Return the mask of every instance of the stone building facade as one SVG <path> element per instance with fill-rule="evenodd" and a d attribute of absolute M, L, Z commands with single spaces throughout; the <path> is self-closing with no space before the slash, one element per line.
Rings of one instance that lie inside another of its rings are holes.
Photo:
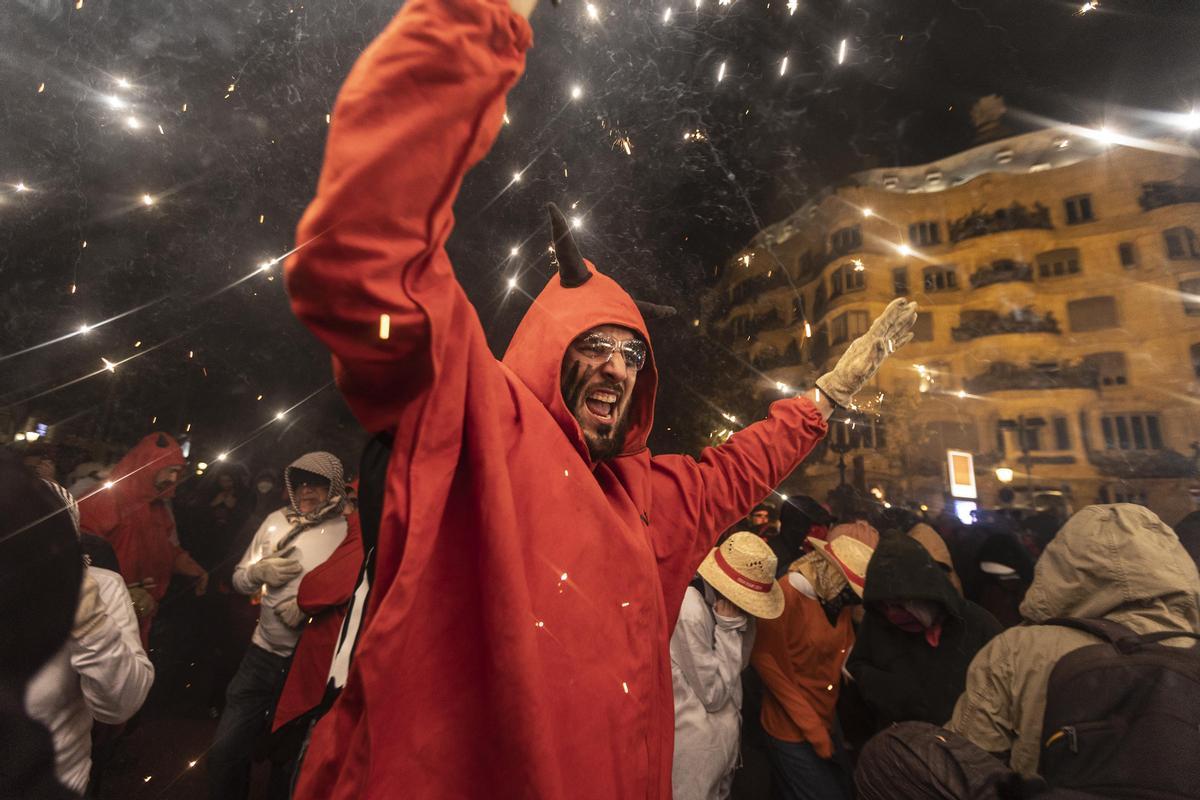
<path fill-rule="evenodd" d="M 761 377 L 752 392 L 764 400 L 808 387 L 895 296 L 909 296 L 921 306 L 916 339 L 886 365 L 848 422 L 833 426 L 830 446 L 782 488 L 822 498 L 839 483 L 839 448 L 848 481 L 891 501 L 942 507 L 947 501 L 946 450 L 973 452 L 981 507 L 995 506 L 1009 468 L 1018 505 L 1056 500 L 1077 509 L 1093 502 L 1142 501 L 1173 523 L 1200 500 L 1197 460 L 1200 423 L 1200 161 L 1187 144 L 1163 139 L 1128 147 L 1073 128 L 1042 130 L 985 144 L 930 164 L 860 172 L 762 232 L 718 271 L 706 303 L 705 330 L 755 367 Z"/>

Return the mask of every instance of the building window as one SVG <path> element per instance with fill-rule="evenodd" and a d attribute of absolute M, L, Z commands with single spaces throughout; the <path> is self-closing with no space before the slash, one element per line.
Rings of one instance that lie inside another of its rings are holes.
<path fill-rule="evenodd" d="M 1079 195 L 1064 199 L 1067 221 L 1069 225 L 1081 224 L 1095 220 L 1090 195 Z"/>
<path fill-rule="evenodd" d="M 1181 226 L 1166 230 L 1163 234 L 1168 258 L 1172 260 L 1193 259 L 1200 258 L 1200 245 L 1197 241 L 1196 234 L 1190 228 Z"/>
<path fill-rule="evenodd" d="M 940 244 L 940 226 L 938 222 L 934 221 L 923 221 L 909 225 L 909 238 L 911 243 L 918 246 L 930 246 Z"/>
<path fill-rule="evenodd" d="M 828 303 L 828 295 L 825 283 L 823 280 L 819 282 L 814 294 L 813 311 L 814 320 L 819 320 L 824 316 Z"/>
<path fill-rule="evenodd" d="M 1056 450 L 1063 451 L 1071 449 L 1068 422 L 1066 417 L 1059 416 L 1053 418 L 1053 429 L 1055 445 Z"/>
<path fill-rule="evenodd" d="M 1101 503 L 1105 504 L 1114 503 L 1120 504 L 1125 503 L 1147 506 L 1147 494 L 1145 490 L 1140 490 L 1125 485 L 1113 486 L 1115 487 L 1101 486 L 1099 495 Z"/>
<path fill-rule="evenodd" d="M 1179 286 L 1185 313 L 1190 316 L 1200 316 L 1200 277 L 1180 281 Z"/>
<path fill-rule="evenodd" d="M 1102 296 L 1067 302 L 1067 312 L 1071 330 L 1075 332 L 1086 332 L 1114 328 L 1119 326 L 1115 297 L 1110 296 Z"/>
<path fill-rule="evenodd" d="M 928 293 L 942 291 L 954 290 L 958 288 L 956 271 L 953 267 L 945 266 L 931 266 L 923 270 L 924 291 Z"/>
<path fill-rule="evenodd" d="M 869 319 L 867 311 L 850 311 L 836 317 L 831 324 L 831 345 L 837 345 L 854 339 L 864 334 L 869 326 Z"/>
<path fill-rule="evenodd" d="M 1005 429 L 997 422 L 995 429 L 996 443 L 997 451 L 1000 456 L 1006 455 L 1007 448 L 1006 444 Z"/>
<path fill-rule="evenodd" d="M 749 322 L 749 317 L 745 316 L 738 316 L 732 322 L 733 335 L 738 338 L 742 338 L 748 336 Z"/>
<path fill-rule="evenodd" d="M 893 291 L 896 296 L 902 296 L 907 295 L 909 290 L 908 283 L 908 267 L 893 268 L 892 274 L 893 278 Z"/>
<path fill-rule="evenodd" d="M 1161 450 L 1163 446 L 1159 417 L 1153 414 L 1108 415 L 1101 418 L 1101 425 L 1107 450 Z"/>
<path fill-rule="evenodd" d="M 831 278 L 832 290 L 831 294 L 835 297 L 847 292 L 859 291 L 865 289 L 865 270 L 858 270 L 854 264 L 847 264 L 839 267 L 835 270 Z"/>
<path fill-rule="evenodd" d="M 1093 368 L 1096 372 L 1099 383 L 1103 386 L 1122 386 L 1128 384 L 1127 375 L 1126 356 L 1119 352 L 1104 352 L 1087 355 L 1083 359 L 1083 365 Z"/>
<path fill-rule="evenodd" d="M 841 446 L 848 446 L 852 449 L 885 449 L 887 439 L 885 421 L 879 418 L 867 418 L 859 415 L 855 415 L 850 418 L 830 425 L 830 435 L 834 443 Z"/>
<path fill-rule="evenodd" d="M 1132 242 L 1121 242 L 1118 246 L 1118 252 L 1121 265 L 1127 269 L 1132 269 L 1137 267 L 1137 260 L 1135 247 Z"/>
<path fill-rule="evenodd" d="M 1023 451 L 1041 451 L 1041 433 L 1042 429 L 1038 427 L 1025 427 L 1018 430 L 1018 436 Z"/>
<path fill-rule="evenodd" d="M 1197 378 L 1200 378 L 1200 343 L 1192 345 L 1190 349 L 1191 359 L 1194 373 Z"/>
<path fill-rule="evenodd" d="M 1040 278 L 1051 278 L 1077 274 L 1081 272 L 1079 250 L 1074 248 L 1066 248 L 1042 253 L 1037 256 L 1038 273 Z"/>
<path fill-rule="evenodd" d="M 933 341 L 934 337 L 933 317 L 931 312 L 918 312 L 916 321 L 913 330 L 913 341 L 922 342 L 926 342 Z"/>
<path fill-rule="evenodd" d="M 860 226 L 856 225 L 834 231 L 831 237 L 831 247 L 835 254 L 840 255 L 861 249 L 863 241 Z"/>

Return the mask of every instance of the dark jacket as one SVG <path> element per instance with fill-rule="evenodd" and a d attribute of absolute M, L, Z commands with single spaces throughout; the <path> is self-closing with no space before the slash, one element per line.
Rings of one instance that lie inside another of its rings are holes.
<path fill-rule="evenodd" d="M 890 535 L 883 538 L 868 565 L 864 598 L 866 613 L 847 666 L 862 695 L 875 714 L 877 730 L 896 722 L 915 720 L 941 725 L 951 717 L 955 703 L 964 688 L 967 669 L 974 655 L 1001 629 L 996 620 L 980 607 L 962 598 L 923 546 L 907 536 Z M 885 601 L 928 600 L 940 604 L 946 611 L 937 648 L 929 645 L 922 634 L 905 632 L 888 620 L 881 609 Z"/>
<path fill-rule="evenodd" d="M 1012 533 L 995 533 L 985 539 L 977 555 L 974 578 L 975 595 L 972 599 L 997 619 L 1005 629 L 1021 624 L 1020 605 L 1033 579 L 1033 560 L 1021 542 Z M 990 562 L 1008 567 L 1016 572 L 1013 576 L 999 576 L 987 573 L 981 566 L 984 562 Z"/>

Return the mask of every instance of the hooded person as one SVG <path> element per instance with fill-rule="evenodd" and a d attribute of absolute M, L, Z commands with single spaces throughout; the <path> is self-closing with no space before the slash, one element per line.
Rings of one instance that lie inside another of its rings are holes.
<path fill-rule="evenodd" d="M 392 443 L 365 620 L 357 634 L 344 690 L 314 731 L 296 784 L 298 798 L 381 797 L 398 788 L 421 797 L 669 798 L 673 739 L 669 639 L 687 585 L 720 532 L 742 518 L 795 468 L 824 434 L 833 403 L 847 405 L 891 350 L 909 340 L 916 306 L 897 300 L 819 384 L 821 398 L 797 397 L 775 402 L 768 417 L 700 457 L 653 456 L 645 445 L 652 426 L 658 373 L 643 312 L 619 284 L 584 260 L 561 213 L 552 208 L 551 243 L 557 272 L 534 298 L 499 364 L 444 249 L 453 226 L 452 208 L 465 173 L 488 152 L 504 120 L 506 94 L 520 76 L 533 37 L 526 18 L 535 0 L 411 0 L 353 67 L 335 105 L 318 192 L 298 227 L 299 248 L 285 267 L 293 310 L 333 352 L 335 378 L 355 416 L 372 435 L 388 434 Z"/>
<path fill-rule="evenodd" d="M 173 574 L 181 574 L 195 579 L 195 594 L 204 595 L 208 581 L 208 574 L 179 544 L 170 500 L 184 475 L 186 460 L 177 441 L 165 433 L 152 433 L 145 437 L 114 466 L 105 489 L 97 491 L 79 503 L 81 531 L 106 538 L 114 549 L 122 575 L 128 585 L 140 623 L 143 646 L 148 644 L 149 632 L 158 604 L 166 593 Z"/>
<path fill-rule="evenodd" d="M 847 667 L 864 701 L 874 714 L 876 731 L 902 721 L 922 721 L 940 725 L 948 720 L 964 685 L 968 666 L 977 652 L 1002 629 L 993 617 L 980 607 L 965 600 L 951 584 L 945 571 L 916 540 L 899 532 L 883 536 L 867 568 L 864 602 L 866 613 Z"/>
<path fill-rule="evenodd" d="M 79 797 L 60 783 L 56 775 L 55 750 L 50 732 L 27 712 L 24 701 L 28 683 L 61 648 L 78 621 L 84 565 L 75 529 L 59 498 L 46 482 L 31 475 L 13 453 L 0 449 L 0 606 L 8 611 L 0 619 L 0 737 L 0 798 L 58 800 Z"/>
<path fill-rule="evenodd" d="M 672 776 L 673 800 L 723 800 L 729 796 L 738 759 L 742 704 L 741 673 L 749 663 L 756 618 L 773 619 L 783 612 L 783 589 L 774 580 L 775 558 L 766 543 L 754 532 L 737 532 L 712 551 L 698 567 L 698 576 L 687 589 L 670 645 L 675 717 L 675 746 Z"/>
<path fill-rule="evenodd" d="M 1034 571 L 1033 559 L 1021 541 L 1013 533 L 999 532 L 985 537 L 976 555 L 976 566 L 973 583 L 976 601 L 991 614 L 1006 628 L 1020 624 L 1022 620 L 1020 607 L 1026 592 L 1033 579 Z"/>
<path fill-rule="evenodd" d="M 782 577 L 787 571 L 790 565 L 805 554 L 805 543 L 811 536 L 821 540 L 827 539 L 829 526 L 832 522 L 832 516 L 812 498 L 805 496 L 791 496 L 782 504 L 779 514 L 779 534 L 767 540 L 777 559 L 776 578 Z"/>
<path fill-rule="evenodd" d="M 317 451 L 303 455 L 286 468 L 283 476 L 290 504 L 267 515 L 234 570 L 232 578 L 233 588 L 245 595 L 261 593 L 259 621 L 241 663 L 227 689 L 225 706 L 208 757 L 209 796 L 215 800 L 236 800 L 247 797 L 250 785 L 251 762 L 256 740 L 270 731 L 274 712 L 285 683 L 291 660 L 308 616 L 298 603 L 298 593 L 303 577 L 324 563 L 339 548 L 347 534 L 347 522 L 342 512 L 346 497 L 341 461 L 330 453 Z M 274 752 L 269 787 L 270 798 L 288 798 L 297 752 Z"/>
<path fill-rule="evenodd" d="M 65 643 L 31 680 L 25 693 L 25 706 L 31 717 L 43 723 L 52 734 L 55 751 L 55 771 L 63 786 L 84 795 L 93 766 L 93 722 L 116 726 L 125 722 L 140 709 L 154 680 L 154 669 L 141 644 L 137 620 L 122 575 L 91 564 L 84 567 L 84 577 L 72 632 Z M 60 485 L 46 481 L 58 495 L 78 536 L 78 511 L 75 500 Z"/>
<path fill-rule="evenodd" d="M 845 536 L 829 542 L 810 540 L 813 551 L 791 565 L 788 575 L 778 582 L 786 601 L 782 616 L 773 620 L 760 620 L 751 662 L 765 686 L 761 718 L 766 734 L 776 793 L 785 800 L 827 800 L 850 797 L 849 776 L 839 764 L 840 746 L 835 737 L 836 709 L 845 659 L 854 644 L 852 609 L 860 603 L 871 549 L 856 538 Z"/>
<path fill-rule="evenodd" d="M 1075 514 L 1048 545 L 1035 567 L 1034 579 L 1019 609 L 1028 624 L 1005 630 L 978 653 L 968 671 L 966 685 L 947 728 L 962 735 L 986 751 L 1003 757 L 1015 770 L 1026 776 L 1036 775 L 1042 746 L 1042 729 L 1050 674 L 1061 657 L 1079 648 L 1099 643 L 1099 639 L 1078 629 L 1039 624 L 1060 617 L 1112 620 L 1140 634 L 1168 631 L 1200 632 L 1200 575 L 1173 531 L 1148 509 L 1130 504 L 1090 506 Z M 1161 643 L 1170 646 L 1192 647 L 1195 640 L 1175 637 Z M 1180 765 L 1194 764 L 1194 754 L 1180 754 Z"/>

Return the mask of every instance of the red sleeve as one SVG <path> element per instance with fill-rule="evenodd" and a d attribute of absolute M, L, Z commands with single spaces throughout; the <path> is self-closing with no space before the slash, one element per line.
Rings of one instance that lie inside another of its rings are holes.
<path fill-rule="evenodd" d="M 706 449 L 698 461 L 684 455 L 655 456 L 652 460 L 652 494 L 654 505 L 651 530 L 660 564 L 685 583 L 721 533 L 745 516 L 799 465 L 827 432 L 827 424 L 816 406 L 805 397 L 774 402 L 767 418 L 749 426 L 729 438 L 724 444 Z"/>
<path fill-rule="evenodd" d="M 80 518 L 80 531 L 89 533 L 102 537 L 108 540 L 120 521 L 115 500 L 115 494 L 111 491 L 98 491 L 88 496 L 79 502 Z"/>
<path fill-rule="evenodd" d="M 521 75 L 532 35 L 527 22 L 511 10 L 505 0 L 412 0 L 360 57 L 341 90 L 332 115 L 324 164 L 316 195 L 299 224 L 296 252 L 287 264 L 287 281 L 294 311 L 333 352 L 336 381 L 360 422 L 370 431 L 395 429 L 398 410 L 436 375 L 440 338 L 484 340 L 478 319 L 453 274 L 444 246 L 453 225 L 452 206 L 465 172 L 488 152 L 502 122 L 507 92 Z M 389 320 L 388 338 L 381 338 L 381 316 Z"/>
<path fill-rule="evenodd" d="M 348 602 L 355 589 L 364 556 L 361 537 L 361 531 L 358 514 L 352 514 L 347 521 L 348 527 L 345 539 L 326 561 L 316 567 L 303 577 L 298 590 L 297 601 L 302 610 L 313 616 Z"/>

